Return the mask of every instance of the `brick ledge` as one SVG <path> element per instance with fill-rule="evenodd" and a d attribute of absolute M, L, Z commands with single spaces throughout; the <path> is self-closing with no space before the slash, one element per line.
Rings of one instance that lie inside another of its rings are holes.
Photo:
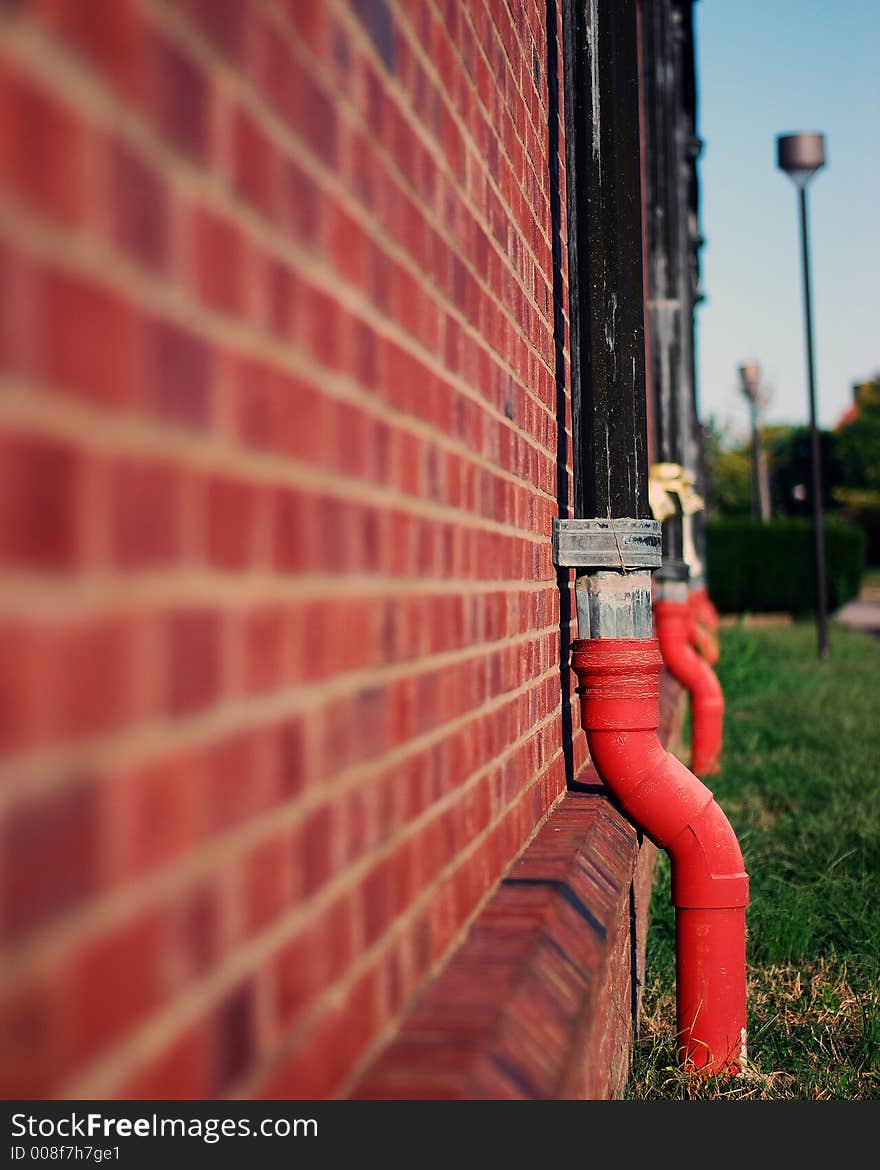
<path fill-rule="evenodd" d="M 377 1054 L 349 1095 L 361 1099 L 605 1099 L 619 1097 L 625 1088 L 638 1010 L 656 849 L 612 806 L 594 772 L 587 771 L 577 791 L 568 792 L 506 875 L 447 966 L 422 993 L 391 1042 Z M 664 741 L 677 743 L 684 693 L 666 677 L 661 705 Z"/>

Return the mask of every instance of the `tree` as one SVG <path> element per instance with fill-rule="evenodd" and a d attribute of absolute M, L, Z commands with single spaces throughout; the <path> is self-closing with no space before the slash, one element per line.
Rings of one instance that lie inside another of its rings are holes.
<path fill-rule="evenodd" d="M 707 504 L 708 511 L 723 515 L 749 515 L 751 511 L 751 454 L 747 444 L 738 443 L 732 439 L 729 428 L 721 428 L 713 415 L 703 430 Z"/>
<path fill-rule="evenodd" d="M 839 468 L 839 487 L 880 491 L 880 372 L 874 378 L 856 388 L 855 410 L 852 417 L 839 426 L 835 434 L 835 452 Z"/>
<path fill-rule="evenodd" d="M 867 536 L 867 558 L 870 565 L 880 564 L 880 371 L 871 380 L 856 387 L 854 406 L 848 418 L 834 432 L 834 446 L 838 469 L 838 481 L 833 490 L 832 495 L 843 516 L 862 527 Z"/>
<path fill-rule="evenodd" d="M 768 447 L 771 479 L 771 490 L 774 512 L 779 515 L 799 515 L 808 516 L 812 514 L 812 455 L 810 429 L 806 426 L 777 425 L 767 428 L 765 439 Z M 834 506 L 833 488 L 840 482 L 833 436 L 830 432 L 820 430 L 819 437 L 822 470 L 823 506 L 826 510 Z"/>

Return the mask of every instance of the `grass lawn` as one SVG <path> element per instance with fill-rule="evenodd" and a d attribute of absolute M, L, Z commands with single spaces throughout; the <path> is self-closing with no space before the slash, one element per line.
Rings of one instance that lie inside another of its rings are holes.
<path fill-rule="evenodd" d="M 751 905 L 748 912 L 749 1068 L 742 1078 L 701 1082 L 680 1074 L 675 1061 L 674 920 L 668 901 L 668 863 L 664 854 L 654 894 L 640 1037 L 627 1096 L 633 1099 L 880 1099 L 880 639 L 831 627 L 831 661 L 817 663 L 815 625 L 807 622 L 791 626 L 724 629 L 718 672 L 726 697 L 724 767 L 710 784 L 739 836 L 751 880 Z"/>

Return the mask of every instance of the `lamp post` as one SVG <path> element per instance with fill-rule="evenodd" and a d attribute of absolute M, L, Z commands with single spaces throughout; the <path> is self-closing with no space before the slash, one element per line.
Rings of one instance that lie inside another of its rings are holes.
<path fill-rule="evenodd" d="M 761 441 L 760 426 L 760 410 L 763 404 L 760 383 L 760 367 L 757 362 L 751 361 L 739 366 L 739 372 L 742 392 L 749 405 L 750 414 L 752 450 L 751 454 L 752 466 L 752 514 L 754 519 L 765 524 L 770 518 L 769 487 L 767 481 L 767 467 Z"/>
<path fill-rule="evenodd" d="M 798 189 L 802 254 L 805 326 L 810 422 L 813 510 L 817 608 L 818 649 L 820 659 L 827 659 L 829 655 L 824 527 L 822 492 L 821 450 L 816 419 L 816 400 L 814 371 L 807 201 L 807 185 L 813 176 L 825 163 L 825 141 L 822 133 L 801 133 L 777 136 L 777 164 L 793 181 Z"/>

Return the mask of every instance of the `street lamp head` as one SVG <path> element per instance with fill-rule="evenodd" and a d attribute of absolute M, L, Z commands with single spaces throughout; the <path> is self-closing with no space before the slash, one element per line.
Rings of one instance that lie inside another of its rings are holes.
<path fill-rule="evenodd" d="M 740 376 L 742 393 L 752 404 L 757 406 L 759 401 L 761 368 L 757 361 L 750 361 L 739 366 L 738 371 Z"/>
<path fill-rule="evenodd" d="M 799 188 L 805 187 L 816 171 L 825 165 L 825 141 L 823 133 L 802 132 L 777 136 L 777 165 L 784 170 Z"/>

